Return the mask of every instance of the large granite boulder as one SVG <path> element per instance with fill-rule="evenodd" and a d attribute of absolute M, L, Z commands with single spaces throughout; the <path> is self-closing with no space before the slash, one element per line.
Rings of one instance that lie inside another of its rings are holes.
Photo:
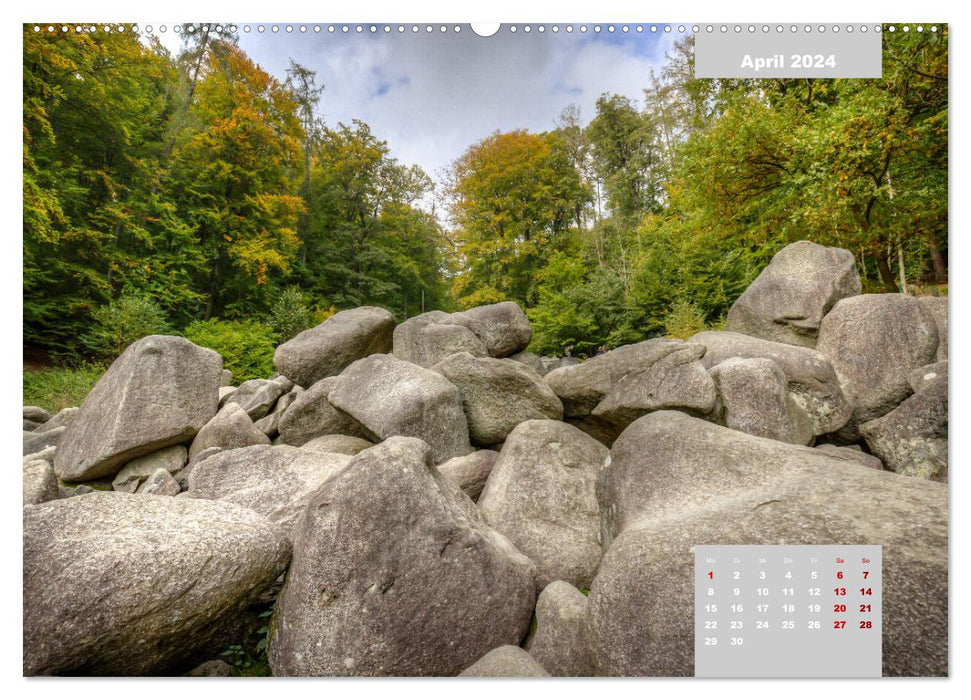
<path fill-rule="evenodd" d="M 554 677 L 585 677 L 597 675 L 596 666 L 596 652 L 590 622 L 588 597 L 579 590 L 565 581 L 554 581 L 546 586 L 538 597 L 535 612 L 536 625 L 534 634 L 526 644 L 526 648 L 534 659 Z"/>
<path fill-rule="evenodd" d="M 727 427 L 753 435 L 788 442 L 792 441 L 789 413 L 789 401 L 786 376 L 781 369 L 773 360 L 766 358 L 731 358 L 713 367 L 709 371 L 718 389 L 719 418 Z"/>
<path fill-rule="evenodd" d="M 563 408 L 561 402 L 540 375 L 523 364 L 512 360 L 487 357 L 476 357 L 467 352 L 452 355 L 433 366 L 432 370 L 441 374 L 457 387 L 462 397 L 471 442 L 476 445 L 486 447 L 502 443 L 513 429 L 522 422 L 534 419 L 563 419 Z"/>
<path fill-rule="evenodd" d="M 429 368 L 450 355 L 460 352 L 468 352 L 476 356 L 484 356 L 488 354 L 484 342 L 468 328 L 450 321 L 451 315 L 441 311 L 431 311 L 409 319 L 395 327 L 393 335 L 393 354 L 400 359 L 424 367 Z"/>
<path fill-rule="evenodd" d="M 829 360 L 816 350 L 752 337 L 727 331 L 704 331 L 690 338 L 688 342 L 703 345 L 708 349 L 701 361 L 708 370 L 730 358 L 765 358 L 774 361 L 786 375 L 788 392 L 793 400 L 803 409 L 810 419 L 814 436 L 837 431 L 850 419 L 853 409 L 845 396 L 836 373 Z"/>
<path fill-rule="evenodd" d="M 936 360 L 940 362 L 948 360 L 948 297 L 921 296 L 917 300 L 930 312 L 934 319 L 938 332 L 938 348 L 936 354 Z"/>
<path fill-rule="evenodd" d="M 78 414 L 68 425 L 55 456 L 54 467 L 59 478 L 68 481 L 82 481 L 116 474 L 126 462 L 168 446 L 190 441 L 216 413 L 222 361 L 217 352 L 197 346 L 182 337 L 153 335 L 145 337 L 129 346 L 112 364 L 85 399 Z"/>
<path fill-rule="evenodd" d="M 319 487 L 296 525 L 293 559 L 270 626 L 269 660 L 274 675 L 345 676 L 454 676 L 499 645 L 518 644 L 528 629 L 535 600 L 535 567 L 504 537 L 485 524 L 471 500 L 433 468 L 429 447 L 414 438 L 391 438 L 355 457 L 350 465 Z"/>
<path fill-rule="evenodd" d="M 252 419 L 242 405 L 235 403 L 228 403 L 202 428 L 193 440 L 188 451 L 188 458 L 192 459 L 204 450 L 209 448 L 216 447 L 227 449 L 234 449 L 253 445 L 270 444 L 270 440 L 265 433 L 255 427 Z"/>
<path fill-rule="evenodd" d="M 946 372 L 923 385 L 920 390 L 884 416 L 865 423 L 859 428 L 871 451 L 882 460 L 886 468 L 898 474 L 947 482 L 948 474 L 948 382 Z"/>
<path fill-rule="evenodd" d="M 144 481 L 161 468 L 172 474 L 180 472 L 186 465 L 188 458 L 188 452 L 184 445 L 175 445 L 132 460 L 127 463 L 118 473 L 112 481 L 112 490 L 130 493 L 135 493 Z"/>
<path fill-rule="evenodd" d="M 355 362 L 342 373 L 333 389 L 329 393 L 328 400 L 332 405 L 348 414 L 366 428 L 370 437 L 383 440 L 393 436 L 417 437 L 430 446 L 435 464 L 471 452 L 468 427 L 461 396 L 456 386 L 438 373 L 401 360 L 393 356 L 378 354 Z"/>
<path fill-rule="evenodd" d="M 136 493 L 144 495 L 167 496 L 174 496 L 180 493 L 181 488 L 178 482 L 169 471 L 163 468 L 159 468 L 146 479 L 138 488 Z"/>
<path fill-rule="evenodd" d="M 518 646 L 510 645 L 505 645 L 490 651 L 469 667 L 460 673 L 460 677 L 483 677 L 487 678 L 506 677 L 549 677 L 550 675 L 530 654 Z"/>
<path fill-rule="evenodd" d="M 254 379 L 248 380 L 239 385 L 234 392 L 228 395 L 223 405 L 236 404 L 243 408 L 253 421 L 259 420 L 267 415 L 282 395 L 293 388 L 293 382 L 285 377 L 279 377 L 275 379 Z"/>
<path fill-rule="evenodd" d="M 735 302 L 730 309 L 725 322 L 725 330 L 779 342 L 814 348 L 822 319 L 841 299 L 861 294 L 861 282 L 852 252 L 844 249 L 827 247 L 805 240 L 790 244 L 778 252 L 769 264 Z"/>
<path fill-rule="evenodd" d="M 61 442 L 67 430 L 66 426 L 62 426 L 57 428 L 46 430 L 35 429 L 28 431 L 23 431 L 23 456 L 34 454 L 52 447 L 56 449 Z"/>
<path fill-rule="evenodd" d="M 947 490 L 943 485 L 865 468 L 811 449 L 747 435 L 675 412 L 657 412 L 636 421 L 615 443 L 600 489 L 608 549 L 590 589 L 590 612 L 600 672 L 605 675 L 644 676 L 691 676 L 694 671 L 694 546 L 701 544 L 878 544 L 883 546 L 883 659 L 885 675 L 946 675 L 948 655 Z"/>
<path fill-rule="evenodd" d="M 499 456 L 499 452 L 485 449 L 475 451 L 468 455 L 453 458 L 441 464 L 437 468 L 442 475 L 454 483 L 474 501 L 477 501 Z"/>
<path fill-rule="evenodd" d="M 339 377 L 328 377 L 317 382 L 298 395 L 281 417 L 278 426 L 280 441 L 284 444 L 300 446 L 315 438 L 326 435 L 346 435 L 365 439 L 373 436 L 358 421 L 348 414 L 334 407 L 329 400 L 330 393 L 339 381 Z"/>
<path fill-rule="evenodd" d="M 491 357 L 506 357 L 526 349 L 531 339 L 532 332 L 528 319 L 517 303 L 510 301 L 476 307 L 450 315 L 448 322 L 469 328 L 484 344 L 487 352 Z"/>
<path fill-rule="evenodd" d="M 320 325 L 303 331 L 290 340 L 277 347 L 274 356 L 274 363 L 278 372 L 303 387 L 309 387 L 323 378 L 336 375 L 353 362 L 373 354 L 390 352 L 392 348 L 392 336 L 396 321 L 391 313 L 381 308 L 365 306 L 336 313 Z"/>
<path fill-rule="evenodd" d="M 477 503 L 483 518 L 536 564 L 538 582 L 541 587 L 555 580 L 563 580 L 578 586 L 588 586 L 596 572 L 602 553 L 596 484 L 599 471 L 609 453 L 603 445 L 573 426 L 553 420 L 533 420 L 522 423 L 508 436 Z"/>
<path fill-rule="evenodd" d="M 80 407 L 69 407 L 60 410 L 49 420 L 43 423 L 39 426 L 35 428 L 35 432 L 43 432 L 51 430 L 61 427 L 67 427 L 80 411 Z"/>
<path fill-rule="evenodd" d="M 283 527 L 288 535 L 315 491 L 321 484 L 348 465 L 352 458 L 348 455 L 316 452 L 286 445 L 259 445 L 238 449 L 220 451 L 195 465 L 188 477 L 187 497 L 231 502 L 251 509 Z"/>
<path fill-rule="evenodd" d="M 58 482 L 52 466 L 46 459 L 30 459 L 23 462 L 23 505 L 34 505 L 54 500 L 59 497 Z"/>
<path fill-rule="evenodd" d="M 284 571 L 289 558 L 289 544 L 280 529 L 255 512 L 232 504 L 120 493 L 90 493 L 82 497 L 59 500 L 24 508 L 23 635 L 23 675 L 150 675 L 175 670 L 223 635 L 243 610 Z"/>
<path fill-rule="evenodd" d="M 868 294 L 841 300 L 824 319 L 820 329 L 817 348 L 832 364 L 848 402 L 855 408 L 852 417 L 840 434 L 846 441 L 855 442 L 859 437 L 859 424 L 885 415 L 911 394 L 909 376 L 912 371 L 935 361 L 938 344 L 938 334 L 933 315 L 916 298 L 901 294 Z"/>
<path fill-rule="evenodd" d="M 353 456 L 358 454 L 362 451 L 374 446 L 374 443 L 357 437 L 344 435 L 331 434 L 318 437 L 308 441 L 301 446 L 302 449 L 320 452 L 325 452 L 341 454 Z"/>

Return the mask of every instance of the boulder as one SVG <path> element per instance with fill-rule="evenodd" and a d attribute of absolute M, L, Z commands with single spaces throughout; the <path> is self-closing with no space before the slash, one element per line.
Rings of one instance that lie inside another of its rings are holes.
<path fill-rule="evenodd" d="M 56 446 L 49 446 L 39 451 L 23 456 L 23 461 L 25 465 L 30 460 L 38 459 L 45 460 L 52 463 L 57 449 Z"/>
<path fill-rule="evenodd" d="M 199 432 L 193 440 L 188 451 L 188 456 L 190 460 L 203 451 L 212 447 L 218 447 L 226 449 L 232 449 L 254 445 L 270 445 L 270 440 L 267 435 L 255 426 L 250 416 L 242 405 L 230 402 L 216 414 Z"/>
<path fill-rule="evenodd" d="M 365 306 L 336 313 L 318 326 L 303 331 L 290 340 L 277 347 L 274 356 L 274 363 L 278 372 L 303 387 L 308 387 L 324 378 L 336 375 L 353 362 L 373 354 L 390 352 L 392 348 L 392 336 L 396 321 L 391 313 L 381 308 Z"/>
<path fill-rule="evenodd" d="M 534 566 L 507 539 L 487 526 L 468 497 L 431 467 L 431 450 L 418 439 L 394 437 L 362 453 L 316 491 L 296 526 L 293 559 L 270 626 L 268 661 L 275 676 L 454 676 L 495 647 L 520 643 L 529 625 L 535 600 Z"/>
<path fill-rule="evenodd" d="M 883 470 L 884 466 L 880 459 L 870 454 L 865 453 L 857 446 L 855 450 L 852 446 L 840 446 L 829 444 L 818 445 L 815 449 L 827 455 L 857 463 L 865 467 L 878 470 Z"/>
<path fill-rule="evenodd" d="M 861 282 L 852 252 L 839 248 L 830 248 L 804 240 L 790 244 L 777 253 L 769 264 L 735 302 L 730 309 L 725 322 L 725 330 L 778 342 L 810 347 L 815 347 L 821 320 L 840 300 L 861 294 Z"/>
<path fill-rule="evenodd" d="M 934 319 L 938 332 L 938 348 L 936 354 L 936 360 L 939 362 L 948 360 L 948 297 L 944 297 L 923 296 L 917 298 L 924 308 L 930 312 Z"/>
<path fill-rule="evenodd" d="M 602 553 L 598 503 L 596 491 L 597 476 L 609 452 L 603 445 L 573 426 L 553 420 L 534 420 L 522 423 L 509 435 L 478 500 L 478 508 L 486 522 L 509 539 L 518 549 L 536 564 L 538 585 L 543 586 L 555 580 L 563 580 L 578 586 L 588 586 L 596 572 Z"/>
<path fill-rule="evenodd" d="M 441 464 L 437 468 L 442 475 L 454 483 L 474 501 L 477 501 L 482 491 L 494 465 L 499 456 L 498 452 L 487 450 L 478 450 L 468 455 L 453 458 Z"/>
<path fill-rule="evenodd" d="M 569 418 L 581 418 L 589 415 L 612 390 L 619 381 L 629 374 L 646 370 L 672 353 L 682 353 L 695 359 L 704 354 L 702 350 L 696 350 L 687 346 L 683 341 L 671 338 L 658 338 L 620 347 L 581 363 L 563 366 L 548 373 L 544 378 L 563 403 L 565 416 Z"/>
<path fill-rule="evenodd" d="M 462 398 L 470 439 L 473 444 L 485 447 L 500 444 L 515 427 L 526 420 L 547 418 L 557 420 L 563 418 L 563 408 L 560 401 L 541 376 L 524 364 L 507 359 L 474 356 L 467 352 L 452 355 L 430 368 L 442 375 L 458 388 Z"/>
<path fill-rule="evenodd" d="M 674 412 L 656 412 L 638 420 L 616 442 L 601 485 L 601 500 L 609 546 L 590 591 L 590 612 L 600 674 L 634 676 L 691 676 L 694 671 L 694 545 L 704 544 L 878 544 L 883 546 L 883 659 L 885 675 L 947 675 L 948 665 L 947 487 L 940 484 L 869 469 L 807 448 L 751 436 Z"/>
<path fill-rule="evenodd" d="M 888 470 L 904 475 L 946 482 L 948 477 L 948 381 L 945 373 L 931 381 L 893 410 L 881 417 L 863 424 L 860 429 L 871 451 L 882 460 Z"/>
<path fill-rule="evenodd" d="M 179 484 L 169 471 L 163 468 L 159 468 L 148 477 L 137 490 L 136 493 L 144 495 L 167 496 L 176 496 L 181 490 Z"/>
<path fill-rule="evenodd" d="M 720 410 L 720 419 L 727 427 L 753 435 L 788 442 L 792 442 L 789 418 L 789 401 L 786 376 L 781 369 L 773 360 L 766 358 L 733 358 L 724 361 L 709 370 L 717 386 Z"/>
<path fill-rule="evenodd" d="M 944 360 L 913 370 L 908 377 L 908 384 L 914 393 L 918 392 L 923 388 L 932 383 L 940 377 L 944 378 L 946 384 L 948 376 L 948 361 Z"/>
<path fill-rule="evenodd" d="M 53 417 L 36 428 L 35 431 L 40 432 L 51 430 L 64 426 L 67 427 L 80 411 L 80 407 L 69 407 L 63 409 L 56 413 Z"/>
<path fill-rule="evenodd" d="M 22 426 L 22 430 L 25 432 L 31 432 L 43 424 L 33 421 L 27 419 L 23 419 Z"/>
<path fill-rule="evenodd" d="M 535 632 L 525 647 L 529 653 L 550 675 L 558 677 L 586 677 L 596 675 L 596 651 L 593 645 L 592 629 L 590 625 L 588 598 L 578 589 L 563 581 L 554 581 L 546 586 L 538 597 L 535 612 L 536 625 Z"/>
<path fill-rule="evenodd" d="M 483 677 L 487 678 L 508 677 L 549 677 L 550 675 L 530 654 L 518 646 L 510 645 L 504 645 L 489 652 L 458 675 L 462 677 Z"/>
<path fill-rule="evenodd" d="M 610 391 L 591 412 L 591 416 L 615 427 L 611 440 L 636 419 L 652 411 L 668 409 L 675 409 L 701 415 L 707 414 L 715 407 L 716 395 L 714 381 L 699 361 L 705 352 L 704 346 L 683 344 L 644 368 L 632 371 L 616 381 Z"/>
<path fill-rule="evenodd" d="M 286 384 L 275 380 L 261 379 L 252 379 L 242 383 L 238 388 L 227 397 L 223 405 L 237 404 L 246 412 L 253 421 L 258 420 L 266 416 L 282 394 L 290 389 L 285 389 Z"/>
<path fill-rule="evenodd" d="M 456 386 L 438 373 L 401 360 L 391 355 L 377 354 L 355 362 L 342 373 L 328 397 L 329 402 L 355 419 L 370 433 L 369 437 L 384 440 L 392 436 L 417 437 L 430 446 L 435 464 L 471 452 L 468 427 L 460 393 Z"/>
<path fill-rule="evenodd" d="M 468 352 L 476 356 L 484 356 L 488 354 L 484 343 L 467 327 L 450 322 L 450 314 L 439 311 L 431 311 L 409 319 L 400 324 L 393 331 L 393 355 L 401 360 L 429 368 L 450 355 L 460 352 Z"/>
<path fill-rule="evenodd" d="M 331 453 L 321 453 L 284 445 L 275 446 L 259 445 L 219 452 L 193 466 L 187 480 L 187 497 L 225 501 L 249 508 L 282 526 L 288 535 L 314 492 L 322 483 L 348 465 L 351 460 L 349 456 Z"/>
<path fill-rule="evenodd" d="M 374 443 L 358 437 L 343 435 L 325 435 L 310 440 L 302 445 L 302 449 L 319 452 L 332 453 L 354 456 L 364 450 L 374 446 Z"/>
<path fill-rule="evenodd" d="M 360 438 L 371 437 L 367 430 L 356 420 L 346 413 L 334 407 L 329 400 L 329 395 L 339 380 L 336 376 L 319 380 L 298 396 L 282 415 L 278 427 L 281 443 L 299 446 L 317 437 L 325 435 L 347 435 Z"/>
<path fill-rule="evenodd" d="M 121 469 L 112 482 L 112 490 L 130 493 L 136 492 L 143 482 L 161 468 L 171 474 L 176 474 L 186 466 L 188 455 L 187 449 L 182 445 L 175 445 L 136 459 L 129 462 Z"/>
<path fill-rule="evenodd" d="M 528 319 L 517 303 L 510 301 L 476 307 L 450 315 L 449 322 L 468 328 L 484 343 L 487 353 L 493 357 L 506 357 L 526 349 L 531 339 L 532 332 Z"/>
<path fill-rule="evenodd" d="M 531 352 L 526 351 L 522 351 L 509 356 L 509 358 L 523 364 L 532 369 L 541 376 L 545 376 L 548 372 L 547 366 L 541 357 Z"/>
<path fill-rule="evenodd" d="M 786 377 L 788 391 L 793 400 L 804 409 L 812 423 L 814 436 L 837 431 L 850 419 L 853 409 L 845 397 L 836 373 L 829 360 L 816 350 L 747 336 L 725 331 L 705 331 L 692 337 L 688 342 L 702 344 L 708 349 L 701 361 L 704 366 L 709 369 L 730 358 L 765 358 L 773 360 L 782 370 Z"/>
<path fill-rule="evenodd" d="M 271 412 L 254 423 L 257 429 L 264 433 L 268 438 L 273 438 L 279 436 L 279 426 L 283 416 L 286 411 L 296 400 L 303 391 L 301 387 L 296 387 L 279 398 Z"/>
<path fill-rule="evenodd" d="M 281 531 L 258 514 L 232 504 L 116 493 L 94 493 L 24 508 L 23 621 L 23 675 L 151 675 L 177 668 L 224 634 L 225 628 L 285 570 L 290 548 Z"/>
<path fill-rule="evenodd" d="M 231 370 L 224 368 L 220 376 L 220 388 L 224 387 L 228 387 L 232 385 L 233 378 L 233 374 Z"/>
<path fill-rule="evenodd" d="M 189 677 L 231 677 L 240 675 L 234 667 L 224 661 L 219 659 L 215 659 L 200 664 L 185 675 Z"/>
<path fill-rule="evenodd" d="M 216 413 L 222 362 L 220 356 L 212 350 L 201 348 L 182 337 L 152 335 L 133 343 L 116 359 L 84 400 L 78 414 L 68 426 L 55 457 L 54 466 L 58 477 L 68 481 L 80 481 L 116 474 L 124 464 L 133 459 L 171 445 L 189 442 Z"/>
<path fill-rule="evenodd" d="M 62 426 L 54 429 L 39 431 L 41 430 L 23 431 L 23 456 L 43 451 L 51 447 L 58 448 L 65 436 L 68 427 Z"/>
<path fill-rule="evenodd" d="M 34 505 L 57 499 L 59 495 L 58 481 L 54 473 L 52 465 L 47 461 L 42 459 L 32 459 L 23 463 L 23 505 Z"/>
<path fill-rule="evenodd" d="M 37 406 L 23 406 L 23 420 L 28 420 L 38 424 L 44 423 L 50 420 L 52 416 L 47 410 Z"/>
<path fill-rule="evenodd" d="M 841 300 L 825 318 L 820 329 L 817 350 L 831 361 L 847 400 L 855 408 L 850 421 L 840 432 L 841 439 L 852 443 L 859 439 L 859 424 L 885 415 L 912 393 L 908 379 L 911 372 L 934 361 L 938 345 L 937 329 L 933 316 L 916 298 L 901 294 L 867 294 Z"/>
<path fill-rule="evenodd" d="M 218 394 L 219 400 L 218 407 L 221 409 L 228 403 L 233 394 L 237 391 L 237 387 L 231 386 L 220 386 L 218 389 Z"/>

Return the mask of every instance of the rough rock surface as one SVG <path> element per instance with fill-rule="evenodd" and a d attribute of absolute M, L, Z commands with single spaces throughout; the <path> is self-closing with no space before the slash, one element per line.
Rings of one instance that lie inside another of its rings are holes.
<path fill-rule="evenodd" d="M 450 356 L 430 368 L 442 375 L 457 387 L 461 395 L 471 442 L 476 445 L 486 447 L 502 443 L 518 424 L 531 419 L 560 419 L 564 416 L 561 402 L 539 374 L 523 364 L 512 360 L 487 357 L 476 357 L 464 351 Z"/>
<path fill-rule="evenodd" d="M 220 452 L 197 464 L 189 474 L 187 495 L 192 498 L 227 501 L 249 508 L 284 527 L 288 535 L 313 493 L 322 483 L 345 467 L 351 460 L 350 456 L 331 453 L 321 453 L 284 445 L 275 446 L 261 445 Z"/>
<path fill-rule="evenodd" d="M 807 413 L 812 423 L 815 436 L 837 431 L 850 419 L 853 409 L 845 396 L 831 362 L 819 352 L 808 348 L 770 341 L 725 331 L 705 331 L 690 338 L 688 342 L 706 345 L 707 351 L 701 361 L 709 369 L 729 358 L 765 358 L 773 360 L 782 370 L 787 378 L 789 394 Z"/>
<path fill-rule="evenodd" d="M 24 406 L 22 413 L 23 420 L 29 420 L 35 423 L 44 423 L 50 420 L 52 416 L 47 410 L 37 406 Z"/>
<path fill-rule="evenodd" d="M 529 344 L 532 334 L 531 326 L 524 312 L 515 302 L 508 301 L 494 304 L 480 306 L 450 315 L 449 319 L 451 323 L 466 327 L 482 340 L 489 355 L 493 357 L 505 357 L 524 350 Z"/>
<path fill-rule="evenodd" d="M 23 455 L 25 456 L 42 451 L 51 447 L 57 448 L 62 441 L 67 430 L 68 429 L 64 426 L 48 430 L 23 431 Z"/>
<path fill-rule="evenodd" d="M 115 493 L 91 493 L 83 497 L 58 500 L 24 509 L 24 620 L 23 625 L 24 675 L 141 675 L 162 673 L 179 665 L 216 638 L 233 619 L 283 572 L 289 557 L 289 545 L 279 529 L 254 512 L 231 504 Z"/>
<path fill-rule="evenodd" d="M 546 586 L 538 597 L 535 611 L 536 623 L 535 632 L 526 647 L 532 657 L 554 677 L 586 677 L 596 675 L 596 651 L 594 647 L 589 615 L 588 598 L 578 589 L 563 581 L 554 581 Z"/>
<path fill-rule="evenodd" d="M 367 430 L 356 420 L 345 412 L 334 407 L 329 400 L 329 395 L 339 381 L 339 377 L 330 377 L 318 381 L 300 394 L 286 410 L 280 420 L 278 427 L 281 443 L 299 446 L 317 437 L 325 435 L 347 435 L 360 438 L 372 437 Z"/>
<path fill-rule="evenodd" d="M 232 666 L 226 662 L 220 659 L 215 659 L 203 663 L 196 667 L 185 675 L 189 677 L 230 677 L 239 675 L 238 671 Z"/>
<path fill-rule="evenodd" d="M 852 252 L 844 249 L 827 247 L 804 240 L 790 244 L 775 254 L 771 262 L 733 304 L 726 318 L 725 330 L 779 342 L 809 347 L 815 346 L 821 321 L 839 300 L 861 294 L 861 282 Z"/>
<path fill-rule="evenodd" d="M 309 387 L 323 378 L 336 375 L 353 362 L 372 354 L 391 352 L 395 320 L 391 313 L 383 309 L 365 306 L 336 313 L 323 323 L 313 328 L 303 331 L 293 338 L 277 347 L 274 356 L 274 363 L 278 372 L 303 387 Z"/>
<path fill-rule="evenodd" d="M 840 446 L 829 444 L 818 445 L 815 449 L 830 456 L 855 462 L 865 467 L 878 470 L 883 470 L 884 466 L 880 459 L 859 449 L 853 449 L 852 447 Z"/>
<path fill-rule="evenodd" d="M 545 376 L 549 371 L 546 364 L 541 357 L 531 352 L 525 351 L 521 351 L 510 356 L 508 358 L 526 365 L 532 369 L 541 376 Z"/>
<path fill-rule="evenodd" d="M 176 479 L 172 476 L 170 472 L 163 468 L 159 468 L 146 479 L 135 493 L 146 495 L 169 496 L 174 496 L 180 493 L 181 489 Z"/>
<path fill-rule="evenodd" d="M 528 629 L 535 600 L 534 566 L 503 537 L 485 524 L 470 499 L 432 468 L 429 447 L 413 438 L 391 438 L 355 457 L 349 466 L 317 489 L 296 528 L 293 560 L 270 627 L 269 659 L 274 675 L 374 676 L 455 675 L 492 649 L 505 644 L 518 644 Z"/>
<path fill-rule="evenodd" d="M 33 459 L 24 461 L 23 468 L 23 505 L 34 505 L 57 499 L 59 495 L 58 482 L 51 465 L 48 461 L 41 459 Z"/>
<path fill-rule="evenodd" d="M 916 298 L 901 294 L 868 294 L 841 300 L 823 320 L 816 349 L 831 361 L 847 399 L 855 408 L 850 421 L 840 433 L 849 441 L 857 441 L 859 424 L 885 415 L 911 393 L 908 377 L 912 371 L 935 361 L 938 344 L 937 328 L 932 315 Z"/>
<path fill-rule="evenodd" d="M 860 429 L 871 451 L 882 460 L 887 469 L 903 475 L 947 482 L 948 474 L 948 384 L 946 374 L 928 383 L 893 410 L 881 417 L 863 424 Z"/>
<path fill-rule="evenodd" d="M 467 327 L 451 322 L 449 314 L 439 311 L 431 311 L 409 319 L 400 324 L 393 331 L 393 354 L 400 359 L 424 367 L 429 368 L 450 355 L 460 352 L 468 352 L 476 356 L 484 356 L 488 354 L 484 343 Z"/>
<path fill-rule="evenodd" d="M 936 361 L 946 361 L 948 358 L 948 297 L 941 297 L 924 296 L 918 297 L 918 301 L 931 313 L 935 321 L 938 332 L 938 348 L 936 354 Z"/>
<path fill-rule="evenodd" d="M 494 465 L 499 456 L 498 452 L 491 450 L 478 450 L 468 455 L 453 458 L 441 464 L 437 468 L 442 475 L 454 483 L 474 501 L 478 499 L 484 487 Z"/>
<path fill-rule="evenodd" d="M 67 427 L 80 411 L 80 407 L 69 407 L 63 409 L 56 413 L 53 417 L 36 428 L 37 433 L 55 429 L 62 426 Z"/>
<path fill-rule="evenodd" d="M 948 380 L 948 361 L 945 360 L 913 370 L 908 377 L 908 383 L 914 393 L 918 392 L 923 388 L 936 380 L 940 377 L 944 378 L 945 384 Z"/>
<path fill-rule="evenodd" d="M 670 338 L 659 338 L 617 348 L 578 364 L 563 366 L 548 373 L 545 379 L 563 403 L 565 417 L 581 418 L 590 414 L 624 376 L 636 372 L 643 372 L 672 353 L 684 353 L 696 360 L 704 351 L 690 348 L 682 341 Z"/>
<path fill-rule="evenodd" d="M 806 448 L 755 437 L 673 412 L 657 412 L 634 422 L 615 444 L 601 487 L 601 503 L 610 544 L 591 588 L 590 609 L 600 672 L 606 675 L 692 676 L 694 656 L 692 546 L 699 544 L 881 544 L 883 548 L 883 658 L 885 675 L 947 675 L 947 489 L 942 484 L 866 469 Z"/>
<path fill-rule="evenodd" d="M 116 359 L 85 399 L 78 414 L 68 426 L 55 457 L 54 466 L 59 478 L 70 481 L 80 481 L 116 474 L 127 461 L 170 445 L 187 442 L 216 414 L 218 399 L 218 386 L 222 368 L 221 357 L 214 351 L 199 347 L 182 337 L 152 335 L 135 342 Z"/>
<path fill-rule="evenodd" d="M 403 361 L 393 356 L 378 354 L 355 362 L 343 372 L 328 397 L 329 402 L 335 407 L 347 413 L 365 427 L 372 437 L 383 440 L 393 436 L 417 437 L 431 447 L 433 458 L 436 464 L 471 452 L 467 422 L 459 389 L 439 373 Z"/>
<path fill-rule="evenodd" d="M 268 438 L 276 438 L 279 434 L 279 428 L 282 418 L 286 411 L 304 391 L 301 387 L 294 387 L 293 389 L 279 398 L 271 411 L 265 416 L 254 423 L 257 429 L 264 433 Z"/>
<path fill-rule="evenodd" d="M 505 645 L 490 651 L 469 667 L 460 673 L 460 677 L 483 677 L 487 678 L 508 677 L 549 677 L 550 675 L 530 654 L 518 646 L 510 645 Z"/>
<path fill-rule="evenodd" d="M 712 367 L 709 371 L 717 387 L 720 409 L 720 418 L 728 428 L 761 437 L 790 442 L 792 437 L 789 420 L 789 402 L 786 377 L 781 369 L 773 360 L 766 358 L 732 358 Z"/>
<path fill-rule="evenodd" d="M 302 449 L 320 452 L 326 452 L 354 456 L 364 450 L 374 446 L 374 443 L 357 437 L 344 435 L 325 435 L 313 439 L 303 444 Z"/>
<path fill-rule="evenodd" d="M 199 432 L 193 440 L 188 451 L 188 456 L 191 460 L 197 455 L 208 448 L 217 447 L 228 449 L 232 449 L 261 444 L 270 444 L 270 440 L 265 433 L 258 429 L 244 407 L 240 404 L 231 402 L 219 411 Z"/>
<path fill-rule="evenodd" d="M 509 436 L 478 500 L 478 507 L 485 521 L 504 535 L 537 565 L 537 581 L 541 587 L 555 580 L 563 580 L 578 586 L 588 586 L 596 572 L 602 553 L 596 484 L 599 471 L 609 453 L 603 445 L 573 426 L 553 420 L 534 420 L 520 424 Z"/>
<path fill-rule="evenodd" d="M 175 474 L 185 467 L 188 457 L 188 453 L 184 445 L 174 445 L 133 460 L 127 463 L 118 473 L 112 481 L 112 490 L 134 493 L 143 482 L 160 468 L 164 469 L 171 474 Z"/>
<path fill-rule="evenodd" d="M 242 383 L 235 391 L 228 395 L 223 406 L 234 404 L 239 405 L 249 416 L 253 421 L 258 420 L 266 416 L 282 394 L 292 388 L 292 383 L 288 380 L 284 381 L 264 379 L 252 379 Z"/>
<path fill-rule="evenodd" d="M 651 411 L 667 409 L 675 409 L 702 415 L 709 413 L 715 407 L 716 395 L 714 382 L 699 360 L 705 353 L 704 346 L 683 344 L 643 369 L 633 371 L 620 378 L 592 411 L 591 415 L 616 427 L 617 435 L 633 421 Z"/>

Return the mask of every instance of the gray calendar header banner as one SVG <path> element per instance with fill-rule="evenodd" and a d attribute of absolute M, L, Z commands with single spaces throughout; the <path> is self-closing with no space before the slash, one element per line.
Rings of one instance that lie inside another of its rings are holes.
<path fill-rule="evenodd" d="M 780 33 L 776 25 L 769 26 L 767 33 L 760 24 L 752 33 L 747 25 L 739 27 L 740 31 L 735 31 L 735 25 L 728 25 L 723 33 L 721 25 L 713 26 L 711 33 L 703 26 L 695 36 L 695 78 L 882 78 L 882 34 L 874 29 L 877 25 L 869 24 L 865 33 L 858 24 L 850 32 L 844 27 L 836 33 L 830 25 L 821 33 L 816 25 L 809 32 L 804 25 L 797 26 L 795 31 L 787 24 Z"/>

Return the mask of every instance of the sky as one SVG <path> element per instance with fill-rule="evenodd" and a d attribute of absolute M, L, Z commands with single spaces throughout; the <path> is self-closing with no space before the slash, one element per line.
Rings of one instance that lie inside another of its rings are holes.
<path fill-rule="evenodd" d="M 359 119 L 367 123 L 374 135 L 387 142 L 392 155 L 405 164 L 417 164 L 436 181 L 469 146 L 495 132 L 522 128 L 541 132 L 552 128 L 563 109 L 572 103 L 579 105 L 584 122 L 595 116 L 595 100 L 604 92 L 623 94 L 640 103 L 652 68 L 658 70 L 678 35 L 676 27 L 667 35 L 661 24 L 653 34 L 647 24 L 639 34 L 633 24 L 624 35 L 619 24 L 611 34 L 605 24 L 598 35 L 590 24 L 587 31 L 552 31 L 552 25 L 545 25 L 543 34 L 534 23 L 528 33 L 504 24 L 494 36 L 478 36 L 465 24 L 458 33 L 451 24 L 443 34 L 438 24 L 430 34 L 422 24 L 418 33 L 413 33 L 411 24 L 400 34 L 394 24 L 390 33 L 384 33 L 382 24 L 373 35 L 366 24 L 360 34 L 352 24 L 344 34 L 339 24 L 331 34 L 323 24 L 320 33 L 294 31 L 239 32 L 239 45 L 255 62 L 282 81 L 291 58 L 317 72 L 317 81 L 325 86 L 318 110 L 328 125 Z M 164 40 L 171 49 L 178 45 L 171 28 Z"/>

